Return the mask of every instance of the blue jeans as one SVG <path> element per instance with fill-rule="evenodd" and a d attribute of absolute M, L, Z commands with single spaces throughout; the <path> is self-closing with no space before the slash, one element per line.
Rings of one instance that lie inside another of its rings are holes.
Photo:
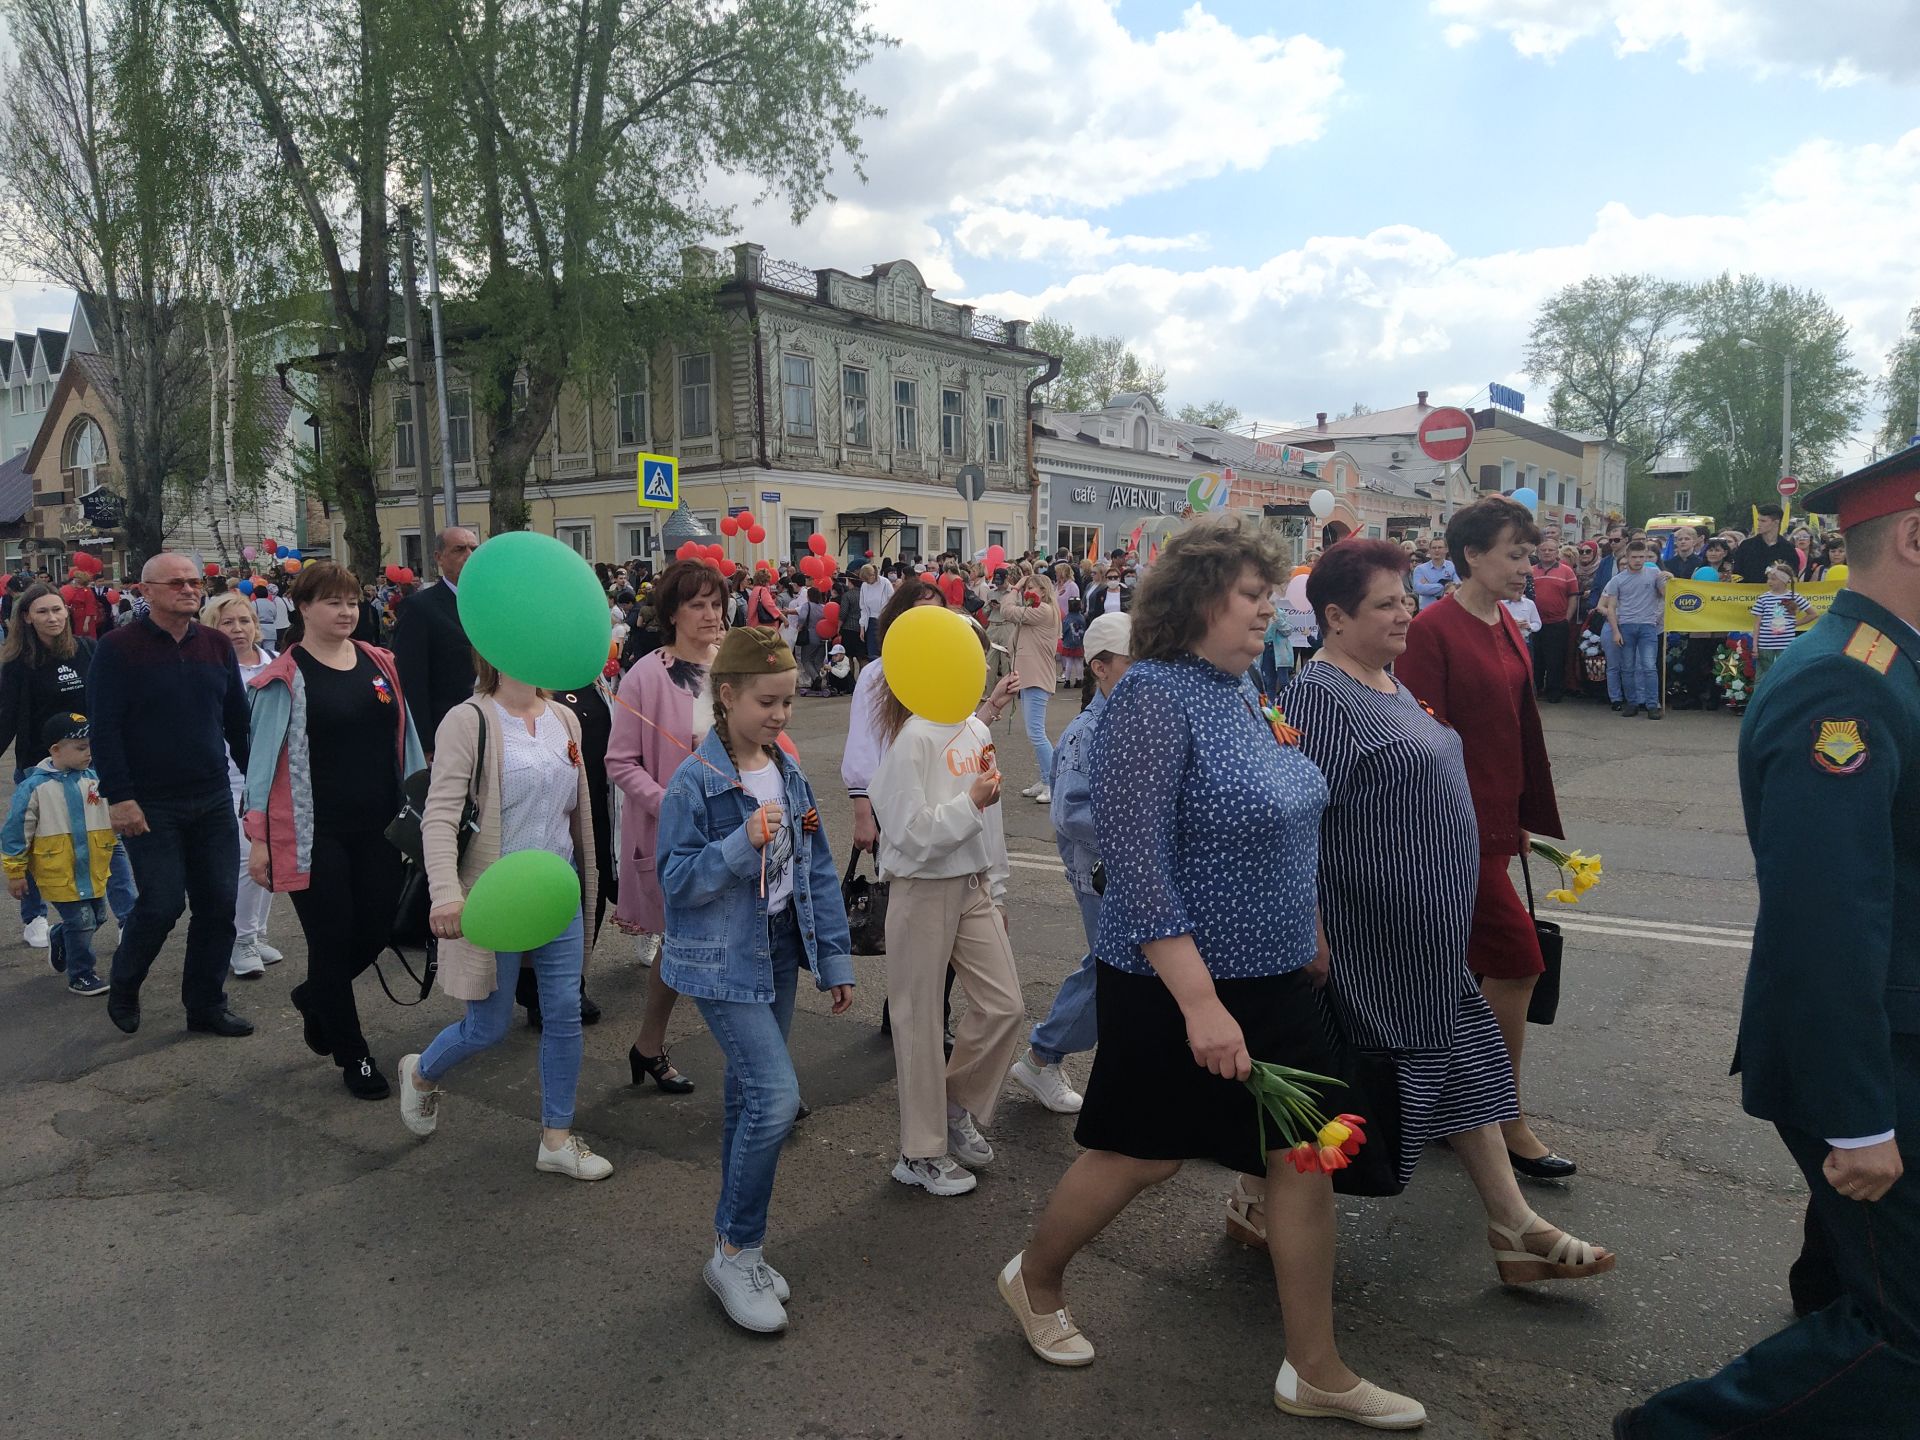
<path fill-rule="evenodd" d="M 224 982 L 234 942 L 239 848 L 238 825 L 227 786 L 222 782 L 201 793 L 141 800 L 148 833 L 123 838 L 122 845 L 140 878 L 138 893 L 122 927 L 112 964 L 111 987 L 121 997 L 136 997 L 157 955 L 184 911 L 191 907 L 180 996 L 189 1017 L 203 1016 L 226 1008 Z"/>
<path fill-rule="evenodd" d="M 868 620 L 864 630 L 864 636 L 868 659 L 878 659 L 880 655 L 880 647 L 877 620 Z"/>
<path fill-rule="evenodd" d="M 443 1029 L 420 1055 L 419 1074 L 435 1083 L 455 1066 L 499 1042 L 507 1034 L 514 1013 L 516 984 L 524 958 L 536 976 L 542 1016 L 539 1056 L 543 1126 L 554 1130 L 571 1128 L 583 1049 L 579 999 L 584 956 L 582 917 L 577 913 L 564 933 L 531 952 L 497 952 L 496 988 L 486 1000 L 466 1002 L 466 1014 L 460 1021 Z"/>
<path fill-rule="evenodd" d="M 70 979 L 94 973 L 97 963 L 93 948 L 93 934 L 106 920 L 106 902 L 97 898 L 83 900 L 51 902 L 60 919 L 50 930 L 50 954 Z"/>
<path fill-rule="evenodd" d="M 1624 672 L 1623 682 L 1626 704 L 1658 707 L 1660 703 L 1659 654 L 1660 626 L 1649 623 L 1626 623 L 1619 626 L 1622 637 L 1621 655 Z"/>
<path fill-rule="evenodd" d="M 1609 701 L 1620 702 L 1625 698 L 1624 679 L 1625 660 L 1623 647 L 1613 642 L 1611 626 L 1603 623 L 1598 633 L 1603 655 L 1606 661 L 1606 682 Z M 1622 627 L 1623 638 L 1626 627 Z"/>
<path fill-rule="evenodd" d="M 722 1181 L 714 1218 L 715 1233 L 737 1249 L 762 1245 L 765 1237 L 769 1204 L 782 1145 L 791 1130 L 800 1103 L 799 1084 L 787 1045 L 804 949 L 792 904 L 768 920 L 774 996 L 772 1004 L 694 999 L 725 1057 L 724 1122 L 721 1147 Z"/>
<path fill-rule="evenodd" d="M 1095 1008 L 1095 957 L 1093 953 L 1099 926 L 1101 898 L 1098 894 L 1075 892 L 1080 907 L 1088 949 L 1076 970 L 1064 980 L 1046 1017 L 1031 1033 L 1030 1046 L 1036 1058 L 1049 1065 L 1058 1064 L 1067 1055 L 1091 1050 L 1097 1041 L 1097 1020 Z"/>
<path fill-rule="evenodd" d="M 1054 748 L 1047 735 L 1046 726 L 1047 705 L 1052 693 L 1051 684 L 1044 688 L 1023 688 L 1019 694 L 1026 734 L 1033 747 L 1039 767 L 1040 783 L 1049 785 L 1052 772 Z"/>

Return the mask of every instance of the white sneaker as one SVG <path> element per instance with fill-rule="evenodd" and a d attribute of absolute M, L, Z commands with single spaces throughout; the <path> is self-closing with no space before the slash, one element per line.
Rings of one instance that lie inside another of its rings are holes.
<path fill-rule="evenodd" d="M 1024 1058 L 1011 1066 L 1011 1078 L 1053 1113 L 1067 1114 L 1078 1113 L 1083 1107 L 1083 1096 L 1073 1088 L 1060 1064 L 1036 1066 Z"/>
<path fill-rule="evenodd" d="M 570 1134 L 566 1142 L 557 1150 L 548 1150 L 543 1139 L 539 1144 L 536 1162 L 537 1171 L 565 1174 L 578 1180 L 595 1181 L 605 1179 L 614 1172 L 610 1162 L 594 1153 L 577 1135 Z"/>
<path fill-rule="evenodd" d="M 238 977 L 256 977 L 262 975 L 265 969 L 264 958 L 255 947 L 255 942 L 251 940 L 237 940 L 231 952 L 230 967 L 233 974 Z"/>
<path fill-rule="evenodd" d="M 268 943 L 263 937 L 255 936 L 253 942 L 254 948 L 259 957 L 265 964 L 270 965 L 277 963 L 285 958 L 283 953 Z"/>
<path fill-rule="evenodd" d="M 702 1271 L 707 1285 L 720 1300 L 730 1320 L 742 1328 L 755 1333 L 769 1334 L 784 1331 L 788 1323 L 787 1315 L 775 1289 L 772 1270 L 765 1264 L 759 1247 L 744 1249 L 729 1257 L 717 1239 L 713 1253 Z"/>
<path fill-rule="evenodd" d="M 951 1156 L 943 1156 L 910 1160 L 902 1155 L 891 1172 L 893 1178 L 901 1183 L 922 1188 L 937 1196 L 955 1196 L 974 1190 L 978 1180 L 972 1173 L 958 1165 Z"/>
<path fill-rule="evenodd" d="M 421 1091 L 414 1083 L 418 1073 L 420 1057 L 417 1053 L 403 1056 L 398 1063 L 398 1074 L 401 1116 L 404 1124 L 413 1134 L 424 1137 L 433 1134 L 437 1126 L 437 1107 L 442 1092 L 437 1086 L 427 1091 Z"/>
<path fill-rule="evenodd" d="M 959 1118 L 949 1117 L 947 1125 L 951 1156 L 969 1168 L 979 1168 L 991 1163 L 994 1157 L 993 1149 L 980 1132 L 971 1114 L 963 1111 Z"/>
<path fill-rule="evenodd" d="M 34 948 L 50 948 L 50 926 L 44 915 L 29 922 L 23 927 L 23 937 L 26 944 Z"/>
<path fill-rule="evenodd" d="M 1022 796 L 1030 798 L 1035 797 L 1041 790 L 1045 788 L 1043 784 L 1036 783 L 1023 788 L 1021 792 Z"/>
<path fill-rule="evenodd" d="M 1037 804 L 1050 804 L 1051 798 L 1050 790 L 1045 786 L 1040 786 L 1032 797 Z"/>
<path fill-rule="evenodd" d="M 660 952 L 662 936 L 655 934 L 643 934 L 638 937 L 638 959 L 642 968 L 651 967 L 656 961 Z"/>

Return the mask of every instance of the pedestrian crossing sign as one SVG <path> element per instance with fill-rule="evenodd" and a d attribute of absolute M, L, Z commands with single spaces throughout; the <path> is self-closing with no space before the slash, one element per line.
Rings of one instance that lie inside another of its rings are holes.
<path fill-rule="evenodd" d="M 641 453 L 638 457 L 638 503 L 644 507 L 668 509 L 677 508 L 679 502 L 678 483 L 678 460 L 672 457 Z"/>

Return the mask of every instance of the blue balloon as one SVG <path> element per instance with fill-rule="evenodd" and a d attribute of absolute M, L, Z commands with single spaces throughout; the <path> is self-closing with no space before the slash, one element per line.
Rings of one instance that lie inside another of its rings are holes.
<path fill-rule="evenodd" d="M 279 553 L 281 558 L 299 560 L 303 558 L 301 553 L 298 549 L 286 548 L 283 547 Z"/>
<path fill-rule="evenodd" d="M 1538 505 L 1538 495 L 1533 489 L 1523 487 L 1511 492 L 1509 498 L 1532 512 Z"/>
<path fill-rule="evenodd" d="M 254 593 L 255 585 L 251 579 L 243 579 L 238 582 L 236 589 L 243 594 L 250 595 Z"/>

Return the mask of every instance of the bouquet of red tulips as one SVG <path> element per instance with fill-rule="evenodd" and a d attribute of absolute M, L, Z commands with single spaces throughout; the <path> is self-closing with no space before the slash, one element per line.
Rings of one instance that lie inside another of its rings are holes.
<path fill-rule="evenodd" d="M 1283 1158 L 1300 1173 L 1329 1173 L 1346 1168 L 1365 1142 L 1365 1117 L 1345 1112 L 1328 1119 L 1318 1107 L 1319 1095 L 1312 1085 L 1343 1085 L 1337 1079 L 1274 1063 L 1255 1061 L 1245 1083 L 1257 1099 L 1261 1152 L 1268 1152 L 1268 1124 L 1270 1120 L 1287 1145 Z"/>

